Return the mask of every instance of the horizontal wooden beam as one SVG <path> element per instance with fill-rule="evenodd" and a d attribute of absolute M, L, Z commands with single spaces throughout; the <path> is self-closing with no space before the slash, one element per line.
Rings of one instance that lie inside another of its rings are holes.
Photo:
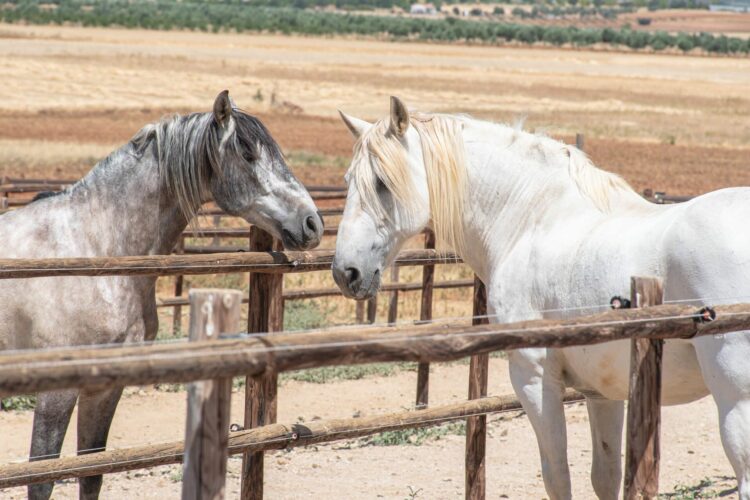
<path fill-rule="evenodd" d="M 220 342 L 164 343 L 160 344 L 18 352 L 0 355 L 0 397 L 54 390 L 85 387 L 95 390 L 120 386 L 183 382 L 241 375 L 254 376 L 263 373 L 270 366 L 279 371 L 326 366 L 399 361 L 435 362 L 456 360 L 470 355 L 502 350 L 537 347 L 570 347 L 633 338 L 690 338 L 698 335 L 721 334 L 748 329 L 750 322 L 750 304 L 739 304 L 716 307 L 716 320 L 708 323 L 695 322 L 696 309 L 686 305 L 667 305 L 650 308 L 612 311 L 596 315 L 566 320 L 537 320 L 509 324 L 463 325 L 440 323 L 378 327 L 355 327 L 257 337 L 226 339 Z"/>
<path fill-rule="evenodd" d="M 209 216 L 232 217 L 237 217 L 233 215 L 228 214 L 221 209 L 217 207 L 206 207 L 201 209 L 198 213 L 199 216 Z M 343 207 L 332 207 L 327 208 L 322 208 L 317 211 L 322 216 L 338 216 L 343 214 Z"/>
<path fill-rule="evenodd" d="M 342 295 L 340 289 L 336 288 L 321 288 L 317 289 L 297 289 L 287 290 L 283 292 L 283 296 L 284 300 L 299 300 Z M 380 292 L 401 291 L 418 291 L 422 289 L 422 284 L 417 282 L 412 283 L 389 283 L 382 285 Z M 157 307 L 170 307 L 185 306 L 189 304 L 187 297 L 164 297 L 162 298 L 157 298 Z M 473 280 L 457 280 L 453 281 L 444 281 L 435 283 L 433 288 L 440 289 L 467 288 L 473 286 Z M 247 303 L 248 299 L 244 298 L 242 303 Z"/>
<path fill-rule="evenodd" d="M 236 454 L 319 444 L 340 440 L 352 439 L 400 429 L 432 426 L 474 415 L 521 409 L 520 402 L 512 395 L 490 397 L 422 410 L 407 411 L 393 414 L 341 419 L 312 421 L 304 424 L 277 424 L 231 433 L 228 446 L 230 454 Z M 40 461 L 19 463 L 0 466 L 0 489 L 47 482 L 153 467 L 182 462 L 185 443 L 175 442 L 105 451 L 98 453 Z M 583 401 L 583 395 L 574 391 L 567 391 L 565 401 Z"/>
<path fill-rule="evenodd" d="M 0 259 L 0 279 L 64 276 L 103 276 L 136 275 L 164 276 L 209 274 L 235 272 L 276 273 L 295 273 L 330 269 L 334 253 L 333 250 L 298 252 L 261 252 L 227 253 L 204 255 L 179 255 L 44 259 Z M 395 265 L 402 266 L 423 265 L 427 263 L 451 263 L 460 262 L 454 254 L 432 250 L 407 250 L 399 253 Z"/>

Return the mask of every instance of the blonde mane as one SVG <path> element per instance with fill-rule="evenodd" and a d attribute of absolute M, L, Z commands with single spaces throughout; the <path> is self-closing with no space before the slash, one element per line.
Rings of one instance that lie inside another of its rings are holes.
<path fill-rule="evenodd" d="M 419 134 L 426 173 L 432 227 L 439 248 L 453 249 L 460 254 L 464 247 L 464 239 L 462 219 L 467 186 L 464 147 L 461 135 L 462 123 L 452 117 L 440 115 L 411 114 L 410 123 Z M 360 160 L 352 165 L 351 174 L 365 209 L 380 220 L 392 221 L 393 217 L 383 205 L 378 194 L 378 181 L 382 183 L 402 209 L 401 216 L 408 220 L 418 211 L 428 209 L 417 204 L 416 188 L 410 175 L 406 151 L 400 139 L 389 130 L 389 121 L 385 119 L 377 122 L 361 136 L 355 145 L 354 158 Z"/>
<path fill-rule="evenodd" d="M 462 129 L 469 123 L 485 127 L 487 139 L 494 142 L 502 141 L 502 134 L 510 135 L 508 147 L 518 147 L 539 152 L 541 162 L 546 164 L 554 158 L 554 163 L 567 165 L 567 173 L 579 192 L 603 213 L 611 213 L 613 201 L 629 200 L 643 203 L 642 199 L 620 176 L 597 168 L 582 151 L 551 138 L 488 122 L 482 122 L 459 116 L 410 113 L 410 125 L 417 131 L 421 143 L 427 182 L 432 227 L 439 248 L 453 249 L 460 255 L 464 249 L 465 242 L 462 219 L 467 191 L 467 170 Z M 383 205 L 378 194 L 378 182 L 382 182 L 400 207 L 400 216 L 407 219 L 426 207 L 417 205 L 416 189 L 409 171 L 407 153 L 400 139 L 391 132 L 388 118 L 377 122 L 360 137 L 355 146 L 354 159 L 350 173 L 358 191 L 364 209 L 380 220 L 393 221 L 393 216 Z"/>

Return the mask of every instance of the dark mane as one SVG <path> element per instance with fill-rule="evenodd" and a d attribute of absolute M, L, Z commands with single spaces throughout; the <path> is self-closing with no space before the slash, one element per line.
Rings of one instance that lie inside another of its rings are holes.
<path fill-rule="evenodd" d="M 34 203 L 34 202 L 48 198 L 57 196 L 62 194 L 64 192 L 62 191 L 43 191 L 38 193 L 32 198 L 32 199 L 30 203 Z"/>

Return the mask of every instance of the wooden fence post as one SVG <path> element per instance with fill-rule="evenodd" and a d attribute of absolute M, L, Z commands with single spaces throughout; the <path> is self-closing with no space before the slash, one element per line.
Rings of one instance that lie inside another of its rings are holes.
<path fill-rule="evenodd" d="M 392 290 L 389 301 L 388 314 L 387 322 L 390 324 L 396 323 L 398 316 L 398 300 L 399 294 L 398 290 Z M 395 266 L 392 266 L 391 271 L 391 280 L 394 284 L 399 282 L 399 267 Z"/>
<path fill-rule="evenodd" d="M 377 306 L 378 298 L 377 294 L 366 301 L 367 305 L 367 323 L 372 324 L 376 323 L 377 311 Z"/>
<path fill-rule="evenodd" d="M 640 499 L 656 499 L 658 492 L 658 482 L 660 451 L 661 370 L 662 366 L 663 339 L 632 339 L 631 344 L 631 357 L 626 442 L 624 496 L 625 500 Z M 663 282 L 657 278 L 632 277 L 631 282 L 631 304 L 635 307 L 645 307 L 663 304 Z"/>
<path fill-rule="evenodd" d="M 250 273 L 249 278 L 248 333 L 277 332 L 283 330 L 283 274 Z M 277 388 L 278 374 L 272 367 L 259 377 L 246 377 L 244 428 L 249 429 L 275 423 L 277 414 Z M 241 495 L 242 500 L 259 500 L 263 498 L 263 477 L 264 455 L 262 451 L 243 454 L 243 469 Z M 274 240 L 270 234 L 254 226 L 250 233 L 250 251 L 270 251 L 274 249 Z"/>
<path fill-rule="evenodd" d="M 225 482 L 228 454 L 227 450 L 229 426 L 232 379 L 227 377 L 222 379 L 200 381 L 189 384 L 188 395 L 182 494 L 182 500 L 213 499 L 223 499 L 225 492 Z M 242 292 L 234 290 L 202 289 L 189 291 L 190 318 L 189 341 L 216 340 L 222 332 L 238 332 L 242 298 Z"/>
<path fill-rule="evenodd" d="M 173 335 L 179 334 L 182 330 L 182 306 L 178 305 L 173 307 Z M 175 277 L 174 297 L 181 297 L 183 293 L 184 277 L 182 274 Z M 183 254 L 184 250 L 185 236 L 180 236 L 174 252 L 176 254 Z"/>
<path fill-rule="evenodd" d="M 356 324 L 360 324 L 364 323 L 365 311 L 365 301 L 361 300 L 357 300 L 356 303 Z"/>
<path fill-rule="evenodd" d="M 420 309 L 420 321 L 432 321 L 433 289 L 435 265 L 423 265 L 422 290 Z M 430 367 L 429 363 L 418 363 L 416 407 L 421 408 L 427 407 L 429 400 L 429 371 Z M 435 234 L 430 230 L 425 231 L 425 238 L 424 249 L 435 249 Z"/>
<path fill-rule="evenodd" d="M 584 134 L 580 133 L 576 133 L 576 146 L 579 150 L 584 151 L 584 145 L 585 143 L 584 138 Z"/>
<path fill-rule="evenodd" d="M 465 487 L 465 499 L 480 500 L 485 498 L 486 487 L 485 476 L 485 459 L 487 419 L 486 415 L 468 417 L 466 427 Z M 469 380 L 469 399 L 479 399 L 487 396 L 489 353 L 471 356 Z M 473 309 L 472 325 L 486 324 L 489 322 L 487 316 L 487 293 L 486 288 L 480 279 L 475 275 L 474 280 Z"/>

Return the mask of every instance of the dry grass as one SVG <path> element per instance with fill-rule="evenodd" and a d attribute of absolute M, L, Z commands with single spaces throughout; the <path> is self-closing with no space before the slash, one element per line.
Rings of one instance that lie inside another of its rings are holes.
<path fill-rule="evenodd" d="M 0 67 L 4 84 L 0 90 L 0 110 L 207 109 L 219 89 L 230 88 L 238 103 L 257 112 L 271 111 L 270 94 L 301 106 L 307 114 L 333 117 L 338 107 L 356 115 L 372 118 L 384 115 L 389 94 L 402 95 L 407 103 L 425 110 L 470 112 L 488 118 L 509 121 L 526 114 L 530 128 L 543 128 L 560 135 L 580 131 L 590 136 L 657 141 L 674 139 L 679 144 L 707 144 L 741 146 L 750 145 L 750 94 L 750 59 L 596 52 L 563 50 L 399 43 L 341 39 L 178 32 L 162 32 L 4 25 L 0 29 L 8 37 L 0 47 Z"/>

